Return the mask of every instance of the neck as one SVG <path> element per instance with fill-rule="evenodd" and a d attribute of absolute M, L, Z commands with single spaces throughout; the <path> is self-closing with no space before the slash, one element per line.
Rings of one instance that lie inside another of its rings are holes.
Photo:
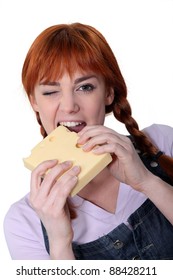
<path fill-rule="evenodd" d="M 116 179 L 112 176 L 107 168 L 106 168 L 101 172 L 87 185 L 78 193 L 78 195 L 86 200 L 87 200 L 111 213 L 115 213 L 117 197 L 118 197 L 119 183 Z"/>

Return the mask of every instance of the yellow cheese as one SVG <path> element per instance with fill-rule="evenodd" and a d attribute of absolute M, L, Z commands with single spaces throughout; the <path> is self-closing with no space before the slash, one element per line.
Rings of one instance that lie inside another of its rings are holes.
<path fill-rule="evenodd" d="M 66 127 L 60 126 L 53 131 L 45 138 L 33 148 L 29 157 L 23 159 L 25 167 L 32 170 L 41 163 L 46 160 L 54 159 L 58 159 L 58 162 L 62 162 L 70 159 L 73 163 L 73 165 L 78 165 L 81 167 L 81 171 L 78 177 L 78 182 L 70 195 L 73 196 L 76 194 L 85 186 L 104 168 L 110 163 L 112 159 L 111 155 L 107 153 L 100 155 L 95 155 L 92 151 L 88 152 L 84 152 L 81 147 L 77 147 L 77 141 L 78 137 L 76 132 L 70 132 Z"/>

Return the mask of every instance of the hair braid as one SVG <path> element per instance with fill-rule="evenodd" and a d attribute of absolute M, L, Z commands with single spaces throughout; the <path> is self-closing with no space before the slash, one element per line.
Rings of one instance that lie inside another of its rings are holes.
<path fill-rule="evenodd" d="M 43 137 L 44 139 L 47 135 L 47 134 L 41 122 L 39 113 L 37 111 L 36 114 L 37 121 L 40 126 L 40 130 L 41 134 Z"/>
<path fill-rule="evenodd" d="M 146 135 L 141 131 L 140 131 L 137 123 L 132 116 L 131 108 L 127 99 L 123 96 L 116 93 L 116 100 L 114 103 L 113 108 L 112 106 L 113 113 L 116 119 L 121 122 L 124 123 L 129 133 L 133 136 L 136 143 L 141 152 L 150 155 L 155 155 L 157 154 L 159 150 L 152 143 Z M 163 154 L 159 156 L 158 161 L 163 170 L 165 171 L 172 180 L 173 182 L 173 159 L 169 156 Z"/>
<path fill-rule="evenodd" d="M 115 101 L 112 109 L 114 115 L 117 120 L 125 124 L 127 130 L 134 138 L 137 145 L 143 154 L 144 153 L 151 154 L 155 154 L 159 151 L 158 150 L 151 142 L 148 138 L 143 132 L 139 130 L 139 127 L 137 123 L 133 117 L 132 118 L 132 113 L 130 105 L 128 101 L 125 96 L 121 96 L 123 95 L 121 94 L 118 95 L 116 92 L 115 96 L 116 100 Z"/>

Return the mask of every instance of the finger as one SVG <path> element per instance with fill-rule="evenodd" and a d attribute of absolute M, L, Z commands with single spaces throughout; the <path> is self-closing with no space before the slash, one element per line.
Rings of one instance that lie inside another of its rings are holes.
<path fill-rule="evenodd" d="M 70 161 L 66 161 L 54 166 L 54 167 L 49 170 L 49 171 L 45 176 L 43 181 L 38 190 L 39 198 L 42 199 L 43 199 L 48 196 L 49 193 L 51 189 L 54 184 L 62 174 L 66 172 L 72 166 L 72 162 Z"/>
<path fill-rule="evenodd" d="M 94 136 L 87 141 L 87 143 L 82 146 L 82 149 L 85 151 L 89 151 L 93 149 L 93 148 L 98 146 L 99 145 L 107 144 L 113 142 L 115 142 L 115 135 L 113 135 L 110 133 L 104 133 L 106 134 L 100 133 L 102 134 L 99 134 L 95 136 Z"/>
<path fill-rule="evenodd" d="M 119 143 L 109 143 L 111 144 L 107 144 L 100 146 L 95 147 L 92 151 L 95 154 L 99 154 L 106 153 L 115 154 L 116 158 L 119 158 L 121 160 L 129 158 L 132 158 L 134 153 L 135 153 L 135 150 L 127 149 L 126 146 Z"/>
<path fill-rule="evenodd" d="M 53 215 L 56 215 L 61 212 L 64 208 L 66 204 L 67 199 L 69 196 L 72 190 L 76 184 L 78 180 L 77 176 L 70 176 L 63 181 L 65 182 L 61 182 L 55 183 L 55 184 L 51 190 L 50 194 L 49 195 L 42 206 L 42 208 L 41 208 L 43 213 L 48 213 L 49 211 L 54 212 Z"/>
<path fill-rule="evenodd" d="M 31 190 L 33 190 L 39 187 L 42 180 L 42 179 L 47 171 L 49 169 L 53 167 L 57 164 L 58 161 L 55 159 L 56 160 L 51 160 L 45 161 L 37 166 L 31 173 Z"/>
<path fill-rule="evenodd" d="M 68 194 L 70 193 L 68 189 L 69 188 L 68 185 L 69 184 L 70 180 L 74 181 L 75 183 L 81 170 L 82 169 L 78 166 L 75 166 L 70 169 L 70 170 L 65 173 L 56 181 L 55 186 L 59 191 L 60 192 L 62 191 L 64 193 L 68 193 Z M 52 193 L 53 189 L 53 187 L 51 191 Z M 74 186 L 74 182 L 72 185 Z M 67 183 L 68 181 L 68 184 Z"/>
<path fill-rule="evenodd" d="M 79 138 L 78 137 L 77 143 L 81 145 L 85 143 L 91 136 L 89 135 L 92 135 L 92 131 L 96 129 L 97 128 L 99 127 L 97 126 L 87 126 L 83 128 L 78 134 Z"/>
<path fill-rule="evenodd" d="M 85 126 L 79 133 L 78 131 L 78 136 L 80 137 L 89 129 L 91 129 L 96 126 Z"/>
<path fill-rule="evenodd" d="M 80 172 L 80 168 L 79 166 L 75 166 L 72 168 L 59 178 L 55 183 L 51 189 L 51 190 L 47 199 L 45 207 L 49 208 L 52 204 L 52 206 L 57 203 L 57 209 L 59 209 L 59 210 L 63 208 L 66 202 L 66 201 L 72 190 L 75 186 L 78 180 L 78 178 L 77 176 Z"/>
<path fill-rule="evenodd" d="M 108 129 L 108 130 L 105 131 L 105 133 L 98 133 L 94 136 L 89 139 L 82 147 L 83 150 L 85 151 L 89 151 L 96 147 L 101 145 L 101 146 L 105 144 L 111 144 L 118 143 L 123 146 L 127 149 L 129 149 L 129 143 L 131 146 L 131 141 L 125 136 L 121 137 L 123 136 L 114 132 L 112 134 L 112 131 Z"/>
<path fill-rule="evenodd" d="M 76 185 L 78 181 L 78 177 L 76 176 L 69 175 L 65 180 L 62 188 L 59 187 L 59 191 L 57 196 L 55 196 L 54 203 L 57 210 L 60 209 L 64 208 L 64 207 L 66 204 L 67 200 L 70 195 L 70 194 Z"/>
<path fill-rule="evenodd" d="M 121 138 L 123 135 L 120 134 L 111 129 L 101 125 L 96 125 L 98 126 L 89 126 L 85 127 L 82 131 L 78 133 L 79 138 L 78 139 L 77 143 L 81 145 L 85 144 L 88 141 L 95 136 L 99 135 L 103 135 L 108 133 L 116 136 Z"/>

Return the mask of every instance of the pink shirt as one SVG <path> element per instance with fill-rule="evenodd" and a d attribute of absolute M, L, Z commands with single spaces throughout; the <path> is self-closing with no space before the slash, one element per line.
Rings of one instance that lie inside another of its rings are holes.
<path fill-rule="evenodd" d="M 130 214 L 134 212 L 146 199 L 144 195 L 134 190 L 129 186 L 122 183 L 120 185 L 116 210 L 114 214 L 112 214 L 101 208 L 83 199 L 76 195 L 73 199 L 74 203 L 79 207 L 76 208 L 78 217 L 71 222 L 74 230 L 74 241 L 81 243 L 85 243 L 96 239 L 106 234 L 123 222 L 128 225 L 127 220 Z M 4 230 L 7 243 L 12 259 L 45 260 L 51 259 L 46 251 L 39 217 L 29 204 L 28 193 L 26 196 L 12 205 L 6 215 L 4 222 Z M 157 147 L 168 155 L 173 156 L 173 128 L 165 125 L 155 125 L 155 124 L 143 130 L 152 140 Z"/>

